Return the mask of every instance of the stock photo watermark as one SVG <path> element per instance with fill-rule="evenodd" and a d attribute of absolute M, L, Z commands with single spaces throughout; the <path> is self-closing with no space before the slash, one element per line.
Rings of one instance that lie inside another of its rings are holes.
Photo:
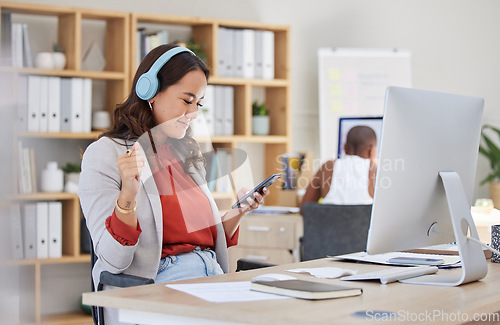
<path fill-rule="evenodd" d="M 401 158 L 397 158 L 393 159 L 386 159 L 377 161 L 377 166 L 373 167 L 378 169 L 379 174 L 377 181 L 377 188 L 387 189 L 392 186 L 392 180 L 390 175 L 396 173 L 405 172 L 405 160 Z M 311 180 L 304 176 L 306 171 L 313 172 L 317 171 L 321 165 L 321 159 L 305 160 L 300 167 L 300 169 L 287 166 L 285 166 L 281 160 L 281 157 L 277 157 L 277 162 L 281 163 L 282 167 L 280 171 L 286 175 L 288 173 L 294 173 L 293 177 L 294 186 L 305 189 Z M 350 188 L 363 187 L 364 183 L 368 180 L 368 175 L 366 175 L 366 179 L 355 179 L 339 177 L 335 178 L 336 185 L 345 188 Z M 332 177 L 326 178 L 322 178 L 318 175 L 314 175 L 312 179 L 316 180 L 310 184 L 316 189 L 332 185 Z M 323 167 L 323 171 L 327 174 L 332 173 L 336 165 L 328 165 L 326 163 Z M 360 165 L 345 166 L 345 164 L 343 168 L 351 168 L 354 170 L 360 168 Z"/>
<path fill-rule="evenodd" d="M 441 323 L 460 322 L 500 322 L 500 312 L 484 313 L 468 313 L 459 311 L 453 312 L 448 312 L 438 309 L 428 310 L 420 312 L 413 312 L 405 310 L 400 310 L 396 312 L 390 312 L 369 310 L 364 313 L 364 318 L 369 321 L 400 322 L 410 323 L 431 322 Z"/>

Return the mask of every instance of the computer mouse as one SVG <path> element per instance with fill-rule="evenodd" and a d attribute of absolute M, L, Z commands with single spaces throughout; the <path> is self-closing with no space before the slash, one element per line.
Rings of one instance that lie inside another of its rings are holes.
<path fill-rule="evenodd" d="M 295 277 L 290 275 L 275 273 L 265 273 L 267 274 L 262 274 L 254 277 L 253 276 L 252 281 L 276 281 L 287 280 L 291 280 L 298 279 Z"/>

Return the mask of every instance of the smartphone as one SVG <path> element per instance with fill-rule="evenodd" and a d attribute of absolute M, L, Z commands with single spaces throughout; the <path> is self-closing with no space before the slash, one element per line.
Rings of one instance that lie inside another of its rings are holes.
<path fill-rule="evenodd" d="M 239 200 L 234 204 L 233 203 L 232 209 L 240 208 L 242 204 L 243 205 L 248 205 L 248 202 L 245 200 L 256 192 L 263 194 L 262 190 L 263 190 L 264 187 L 268 187 L 272 184 L 279 178 L 281 177 L 281 174 L 273 174 L 267 178 L 253 189 L 247 193 L 244 197 Z"/>
<path fill-rule="evenodd" d="M 400 256 L 402 257 L 397 257 L 391 258 L 387 261 L 390 263 L 399 264 L 407 264 L 426 265 L 439 265 L 444 263 L 444 260 L 441 258 L 428 258 L 410 257 L 406 257 Z"/>

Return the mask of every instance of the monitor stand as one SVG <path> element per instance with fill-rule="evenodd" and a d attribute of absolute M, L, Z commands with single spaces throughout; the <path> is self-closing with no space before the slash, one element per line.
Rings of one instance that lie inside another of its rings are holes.
<path fill-rule="evenodd" d="M 487 266 L 486 259 L 480 244 L 467 239 L 467 234 L 469 229 L 472 238 L 479 239 L 477 231 L 472 218 L 468 201 L 466 197 L 460 177 L 456 172 L 438 172 L 443 183 L 446 195 L 455 237 L 462 266 L 462 275 L 427 275 L 400 281 L 405 283 L 450 286 L 455 286 L 479 280 L 485 277 L 487 273 Z M 433 231 L 434 224 L 429 231 Z"/>

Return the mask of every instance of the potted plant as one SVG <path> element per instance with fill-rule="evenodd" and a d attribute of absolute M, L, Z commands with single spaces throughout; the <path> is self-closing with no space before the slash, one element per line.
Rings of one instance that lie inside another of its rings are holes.
<path fill-rule="evenodd" d="M 185 48 L 186 47 L 195 53 L 202 61 L 206 63 L 206 55 L 202 48 L 202 46 L 195 42 L 194 38 L 190 38 L 188 42 L 185 44 Z"/>
<path fill-rule="evenodd" d="M 493 141 L 488 133 L 496 134 L 500 140 L 500 129 L 494 127 L 490 125 L 485 125 L 482 127 L 481 136 L 484 143 L 479 146 L 479 152 L 483 155 L 489 160 L 491 171 L 487 177 L 481 181 L 480 185 L 487 183 L 489 183 L 490 197 L 493 200 L 495 208 L 500 209 L 500 148 Z"/>
<path fill-rule="evenodd" d="M 52 57 L 54 69 L 64 69 L 66 65 L 66 57 L 61 46 L 57 43 L 53 45 L 53 48 Z"/>
<path fill-rule="evenodd" d="M 255 135 L 269 135 L 269 128 L 270 124 L 269 119 L 269 110 L 264 103 L 259 103 L 258 101 L 254 101 L 252 105 L 252 133 Z"/>
<path fill-rule="evenodd" d="M 80 164 L 67 162 L 65 166 L 61 167 L 64 172 L 65 176 L 65 191 L 68 192 L 72 192 L 72 193 L 76 192 L 78 186 L 81 169 L 81 168 Z"/>

